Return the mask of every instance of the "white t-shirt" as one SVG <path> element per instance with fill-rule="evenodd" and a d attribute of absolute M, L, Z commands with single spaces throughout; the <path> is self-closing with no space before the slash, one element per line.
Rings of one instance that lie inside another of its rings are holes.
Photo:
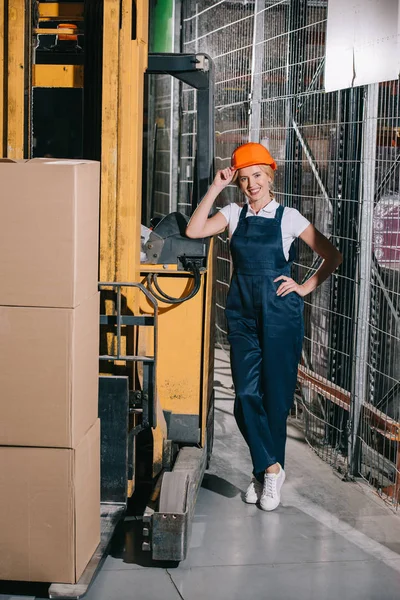
<path fill-rule="evenodd" d="M 283 248 L 284 254 L 288 261 L 290 247 L 294 240 L 300 236 L 303 231 L 307 228 L 310 222 L 294 208 L 284 207 L 281 224 Z M 243 207 L 235 203 L 231 203 L 220 209 L 220 212 L 225 218 L 229 227 L 229 238 L 231 238 L 238 224 L 240 214 Z M 274 218 L 279 204 L 276 200 L 272 200 L 256 214 L 253 209 L 249 206 L 246 214 L 246 218 L 256 216 L 267 218 Z"/>

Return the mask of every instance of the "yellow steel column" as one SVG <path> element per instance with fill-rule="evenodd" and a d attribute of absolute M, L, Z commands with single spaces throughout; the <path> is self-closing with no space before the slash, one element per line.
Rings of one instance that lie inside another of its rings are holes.
<path fill-rule="evenodd" d="M 116 209 L 118 166 L 118 141 L 119 79 L 119 68 L 120 0 L 108 0 L 104 5 L 103 61 L 102 107 L 102 144 L 101 167 L 101 197 L 100 242 L 100 281 L 116 281 L 116 242 L 117 238 L 116 223 Z"/>
<path fill-rule="evenodd" d="M 135 83 L 131 99 L 131 121 L 132 125 L 130 146 L 132 155 L 133 176 L 131 184 L 131 192 L 134 199 L 133 206 L 135 213 L 132 217 L 134 225 L 133 235 L 135 240 L 137 241 L 132 258 L 134 262 L 135 276 L 136 281 L 139 275 L 138 269 L 140 265 L 140 244 L 139 246 L 140 235 L 142 200 L 142 167 L 143 145 L 143 115 L 144 93 L 144 73 L 147 68 L 148 56 L 148 0 L 137 0 L 136 5 L 137 16 L 136 17 L 136 32 L 132 32 L 133 39 L 131 43 L 132 71 Z"/>
<path fill-rule="evenodd" d="M 5 74 L 5 59 L 4 55 L 6 31 L 5 28 L 5 21 L 4 17 L 5 11 L 5 0 L 0 0 L 0 157 L 6 156 L 5 139 L 5 117 L 4 112 L 6 87 Z"/>
<path fill-rule="evenodd" d="M 15 159 L 19 159 L 24 157 L 24 142 L 25 112 L 24 110 L 25 98 L 24 94 L 25 90 L 25 34 L 26 12 L 25 0 L 8 0 L 8 67 L 7 120 L 7 157 Z"/>
<path fill-rule="evenodd" d="M 137 41 L 137 31 L 132 30 L 133 23 L 137 23 L 137 29 L 147 32 L 148 12 L 148 3 L 143 1 L 138 8 L 133 0 L 107 0 L 104 5 L 103 72 L 102 172 L 101 224 L 100 261 L 100 280 L 105 281 L 138 281 L 140 262 L 141 190 L 142 169 L 143 109 L 143 76 L 147 60 L 147 33 L 142 35 L 143 39 L 139 45 Z M 137 306 L 137 299 L 131 288 L 123 290 L 127 310 L 134 313 Z M 128 481 L 128 494 L 133 493 L 134 481 Z M 131 352 L 132 348 L 127 349 L 123 346 L 121 350 Z M 132 13 L 137 10 L 136 19 Z"/>
<path fill-rule="evenodd" d="M 201 445 L 204 446 L 206 440 L 207 426 L 207 418 L 213 391 L 214 381 L 214 358 L 215 336 L 214 332 L 215 292 L 214 279 L 216 250 L 213 237 L 210 242 L 207 266 L 206 285 L 205 304 L 203 338 L 203 356 L 202 365 L 203 379 L 201 397 Z"/>
<path fill-rule="evenodd" d="M 103 71 L 102 173 L 102 193 L 100 275 L 100 280 L 123 281 L 137 281 L 140 264 L 141 184 L 142 176 L 143 102 L 143 77 L 147 64 L 148 2 L 142 0 L 136 3 L 131 0 L 108 0 L 104 6 Z M 132 22 L 137 22 L 136 31 L 132 31 Z M 132 10 L 138 11 L 134 20 Z"/>
<path fill-rule="evenodd" d="M 119 48 L 120 57 L 119 64 L 119 97 L 118 118 L 119 128 L 117 198 L 116 212 L 117 226 L 116 265 L 116 281 L 133 281 L 135 273 L 135 264 L 137 257 L 136 247 L 139 243 L 139 239 L 135 238 L 136 225 L 135 220 L 137 198 L 134 198 L 132 180 L 140 174 L 134 174 L 134 164 L 131 141 L 132 121 L 132 81 L 135 75 L 132 71 L 132 58 L 131 54 L 132 38 L 132 0 L 122 0 L 122 9 Z"/>
<path fill-rule="evenodd" d="M 122 0 L 122 26 L 120 40 L 120 70 L 119 141 L 118 174 L 117 219 L 118 242 L 117 247 L 117 281 L 138 280 L 138 272 L 140 265 L 140 238 L 142 187 L 142 151 L 143 129 L 143 78 L 147 63 L 148 2 L 141 0 L 136 3 L 131 0 Z M 132 19 L 132 10 L 137 10 L 136 19 Z M 136 22 L 136 31 L 132 31 L 132 21 Z"/>

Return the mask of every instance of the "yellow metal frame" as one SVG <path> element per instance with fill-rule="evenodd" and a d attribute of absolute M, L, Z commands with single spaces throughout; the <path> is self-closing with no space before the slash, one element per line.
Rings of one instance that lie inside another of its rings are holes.
<path fill-rule="evenodd" d="M 99 280 L 113 282 L 138 281 L 150 272 L 163 273 L 162 287 L 173 296 L 179 296 L 194 283 L 187 273 L 177 272 L 177 265 L 169 265 L 167 269 L 158 265 L 140 265 L 140 236 L 142 191 L 143 87 L 141 83 L 147 66 L 148 46 L 148 0 L 107 0 L 104 4 L 102 96 L 102 125 L 100 247 Z M 213 381 L 212 362 L 213 341 L 210 325 L 213 312 L 213 245 L 211 244 L 207 268 L 203 274 L 199 293 L 189 301 L 179 305 L 159 304 L 159 340 L 157 382 L 159 389 L 159 401 L 157 405 L 157 426 L 153 431 L 153 476 L 162 468 L 163 446 L 168 434 L 163 410 L 182 415 L 198 415 L 201 445 L 205 444 L 206 426 Z M 83 67 L 72 65 L 34 65 L 31 72 L 29 51 L 26 41 L 26 23 L 30 16 L 25 10 L 25 0 L 0 0 L 0 83 L 7 94 L 0 93 L 0 138 L 3 142 L 2 154 L 11 158 L 23 158 L 28 105 L 25 100 L 25 87 L 83 87 Z M 39 5 L 40 21 L 83 20 L 83 2 L 67 3 L 54 2 Z M 150 308 L 131 289 L 123 291 L 128 313 L 149 312 Z M 152 355 L 151 340 L 144 334 L 143 339 L 139 339 L 140 353 Z M 129 495 L 134 491 L 134 480 L 127 483 Z M 107 301 L 106 312 L 113 311 L 112 301 Z M 111 333 L 107 340 L 109 347 L 113 346 L 114 339 Z M 136 19 L 132 18 L 132 9 L 137 11 Z M 132 22 L 136 22 L 136 32 L 132 31 Z M 6 22 L 2 19 L 6 10 Z M 4 55 L 5 46 L 9 51 Z"/>
<path fill-rule="evenodd" d="M 119 130 L 118 121 L 118 102 L 119 90 L 118 86 L 119 72 L 119 42 L 120 0 L 109 0 L 106 4 L 104 10 L 104 22 L 103 47 L 108 49 L 103 58 L 103 72 L 102 95 L 103 101 L 102 124 L 102 139 L 108 143 L 102 143 L 101 170 L 101 205 L 100 228 L 100 281 L 116 281 L 116 240 L 117 236 L 116 209 L 118 169 L 118 146 L 119 142 L 118 135 Z"/>
<path fill-rule="evenodd" d="M 6 69 L 4 52 L 5 40 L 5 24 L 4 20 L 5 8 L 5 0 L 0 0 L 0 156 L 5 157 L 7 153 L 6 150 L 6 138 L 5 140 L 6 131 L 4 125 L 5 118 L 4 112 L 5 108 L 4 103 L 6 84 Z"/>
<path fill-rule="evenodd" d="M 199 291 L 190 301 L 172 305 L 168 303 L 158 302 L 158 343 L 157 388 L 159 397 L 163 410 L 178 414 L 195 415 L 200 415 L 201 411 L 202 385 L 200 377 L 202 370 L 203 342 L 203 320 L 206 274 L 202 274 L 201 286 Z M 175 273 L 164 273 L 164 277 L 157 279 L 161 287 L 168 295 L 176 297 L 185 297 L 193 286 L 193 277 L 188 275 Z M 139 307 L 142 313 L 153 314 L 152 306 L 143 296 Z M 142 265 L 141 276 L 141 283 L 146 284 L 147 265 Z M 151 343 L 150 334 L 147 345 Z"/>
<path fill-rule="evenodd" d="M 203 376 L 203 380 L 201 400 L 201 445 L 204 447 L 206 441 L 207 429 L 207 419 L 214 388 L 214 354 L 215 338 L 214 329 L 211 325 L 214 323 L 215 303 L 215 290 L 214 281 L 216 249 L 213 238 L 210 242 L 207 265 L 205 301 L 204 312 L 203 353 L 202 372 Z"/>
<path fill-rule="evenodd" d="M 14 159 L 22 159 L 24 155 L 25 121 L 25 78 L 26 74 L 25 55 L 25 22 L 26 14 L 25 0 L 8 0 L 8 29 L 7 60 L 8 64 L 7 105 L 7 157 Z"/>
<path fill-rule="evenodd" d="M 102 203 L 100 245 L 100 279 L 112 281 L 137 281 L 140 262 L 141 185 L 143 124 L 143 86 L 136 83 L 143 77 L 147 66 L 147 41 L 148 3 L 143 0 L 136 3 L 137 17 L 137 37 L 132 41 L 132 11 L 134 3 L 130 0 L 110 0 L 105 4 L 103 48 L 107 48 L 103 60 L 102 185 Z"/>
<path fill-rule="evenodd" d="M 121 26 L 119 40 L 119 78 L 118 126 L 119 124 L 117 158 L 118 162 L 117 167 L 116 225 L 116 263 L 115 267 L 116 281 L 135 281 L 135 266 L 139 261 L 137 261 L 139 238 L 135 237 L 138 226 L 133 217 L 137 216 L 137 199 L 134 195 L 133 179 L 136 174 L 133 169 L 132 120 L 133 115 L 132 72 L 132 43 L 131 39 L 132 15 L 132 2 L 128 0 L 122 0 Z M 132 239 L 138 242 L 132 244 Z"/>
<path fill-rule="evenodd" d="M 157 387 L 159 402 L 163 410 L 176 414 L 198 416 L 198 426 L 200 430 L 199 442 L 204 448 L 207 432 L 207 419 L 213 392 L 214 375 L 213 371 L 214 337 L 211 325 L 214 313 L 214 288 L 213 283 L 215 255 L 213 239 L 211 240 L 208 254 L 207 269 L 201 276 L 201 286 L 198 294 L 188 301 L 180 304 L 170 304 L 159 301 L 158 306 L 159 321 L 157 354 L 158 358 L 157 375 Z M 148 273 L 157 273 L 164 276 L 158 279 L 159 286 L 169 295 L 176 297 L 185 297 L 194 283 L 191 275 L 178 271 L 175 265 L 173 269 L 165 269 L 159 265 L 151 265 L 143 264 L 141 270 L 141 283 L 145 285 Z M 146 341 L 141 340 L 141 353 L 153 354 L 152 337 L 148 331 L 142 334 L 146 336 Z M 152 305 L 143 297 L 140 303 L 140 311 L 144 314 L 153 314 Z"/>
<path fill-rule="evenodd" d="M 83 31 L 71 28 L 63 28 L 62 31 L 57 28 L 51 29 L 53 28 L 33 28 L 33 33 L 37 35 L 53 35 L 72 36 L 76 39 L 76 36 L 83 33 Z"/>
<path fill-rule="evenodd" d="M 58 20 L 59 18 L 68 19 L 75 19 L 73 20 L 83 19 L 84 9 L 84 2 L 67 3 L 59 2 L 39 3 L 39 21 L 48 20 Z"/>
<path fill-rule="evenodd" d="M 142 1 L 135 4 L 130 0 L 109 0 L 104 5 L 103 48 L 108 50 L 103 55 L 102 128 L 101 191 L 100 260 L 100 281 L 137 281 L 140 267 L 141 187 L 143 122 L 143 85 L 137 85 L 137 80 L 143 78 L 147 63 L 147 28 L 148 16 L 148 2 Z M 135 313 L 138 306 L 138 299 L 135 292 L 130 288 L 123 291 L 128 311 Z M 132 24 L 134 20 L 131 12 L 137 10 L 136 21 L 141 40 L 133 39 Z M 128 481 L 128 494 L 131 495 L 134 489 L 134 481 Z M 159 441 L 165 437 L 164 429 L 157 431 Z M 166 426 L 161 412 L 159 418 L 161 427 Z M 111 334 L 108 340 L 110 345 L 113 341 Z M 113 309 L 107 306 L 106 310 Z"/>
<path fill-rule="evenodd" d="M 39 64 L 33 65 L 32 78 L 32 87 L 57 88 L 83 88 L 84 78 L 84 70 L 83 65 L 58 65 Z"/>

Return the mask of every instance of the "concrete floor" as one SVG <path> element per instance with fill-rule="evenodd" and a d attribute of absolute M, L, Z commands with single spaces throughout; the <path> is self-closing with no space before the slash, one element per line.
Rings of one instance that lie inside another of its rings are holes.
<path fill-rule="evenodd" d="M 379 600 L 400 600 L 400 515 L 395 515 L 365 484 L 344 482 L 312 452 L 296 428 L 288 426 L 287 479 L 283 489 L 281 506 L 273 513 L 266 513 L 255 506 L 245 505 L 242 498 L 249 481 L 251 464 L 247 449 L 237 430 L 232 414 L 233 401 L 228 364 L 223 354 L 218 354 L 216 374 L 216 435 L 211 469 L 206 473 L 198 499 L 188 559 L 175 567 L 155 567 L 150 564 L 148 555 L 140 551 L 141 522 L 133 517 L 127 519 L 115 536 L 111 551 L 87 596 L 87 600 L 257 600 Z M 28 594 L 29 598 L 39 598 L 43 591 L 20 587 L 10 593 Z M 27 596 L 0 594 L 0 600 L 26 600 Z"/>

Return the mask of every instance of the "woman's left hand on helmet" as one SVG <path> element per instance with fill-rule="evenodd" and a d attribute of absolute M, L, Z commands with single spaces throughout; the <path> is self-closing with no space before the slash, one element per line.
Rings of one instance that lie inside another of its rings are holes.
<path fill-rule="evenodd" d="M 232 167 L 228 167 L 224 169 L 217 171 L 216 175 L 212 184 L 221 191 L 230 184 L 234 176 L 236 170 Z"/>
<path fill-rule="evenodd" d="M 282 281 L 281 285 L 277 288 L 277 295 L 283 297 L 287 295 L 292 292 L 296 293 L 302 297 L 306 295 L 306 292 L 303 286 L 294 281 L 292 278 L 282 275 L 275 279 L 274 282 Z"/>

